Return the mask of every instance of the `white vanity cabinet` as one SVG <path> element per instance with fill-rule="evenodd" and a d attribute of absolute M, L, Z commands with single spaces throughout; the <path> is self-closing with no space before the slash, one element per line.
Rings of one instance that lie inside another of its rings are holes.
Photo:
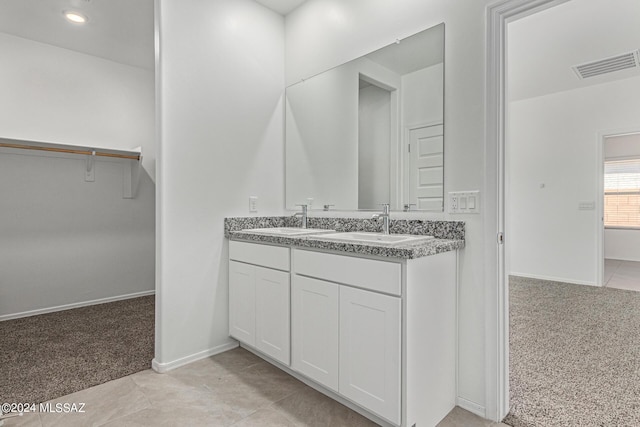
<path fill-rule="evenodd" d="M 333 317 L 330 322 L 323 318 L 312 328 L 297 326 L 309 321 L 308 304 L 298 309 L 295 296 L 292 317 L 294 328 L 293 351 L 293 367 L 308 375 L 309 368 L 328 372 L 327 376 L 338 382 L 337 391 L 341 395 L 399 426 L 401 419 L 401 263 L 391 262 L 294 249 L 293 254 L 293 282 L 294 294 L 299 290 L 315 293 L 309 300 L 317 299 L 317 289 L 331 289 L 334 302 L 323 317 Z M 309 353 L 306 347 L 310 342 L 336 350 L 335 364 L 308 364 L 304 359 Z"/>
<path fill-rule="evenodd" d="M 231 240 L 230 245 L 230 336 L 289 367 L 280 366 L 327 394 L 361 412 L 382 425 L 405 426 L 436 426 L 456 404 L 456 302 L 457 250 L 413 259 L 400 259 L 277 246 Z"/>
<path fill-rule="evenodd" d="M 302 276 L 294 275 L 292 283 L 292 368 L 333 391 L 338 392 L 339 346 L 339 285 L 324 281 Z"/>
<path fill-rule="evenodd" d="M 294 293 L 303 288 L 318 295 L 317 289 L 331 289 L 332 300 L 337 293 L 338 307 L 333 307 L 333 301 L 323 317 L 312 323 L 308 318 L 307 307 L 297 307 L 296 296 L 293 301 L 293 368 L 306 364 L 326 372 L 327 376 L 338 380 L 338 394 L 392 425 L 407 426 L 436 426 L 456 404 L 456 307 L 457 251 L 452 251 L 414 259 L 370 258 L 293 248 L 292 253 L 292 281 Z M 335 345 L 335 323 L 326 320 L 329 316 L 331 312 L 337 319 L 338 368 L 336 372 L 333 364 L 310 362 L 312 346 L 300 347 L 304 343 L 313 343 L 325 350 Z M 306 321 L 315 326 L 296 333 L 297 325 Z M 299 371 L 312 378 L 307 365 Z"/>
<path fill-rule="evenodd" d="M 401 392 L 401 302 L 399 298 L 345 286 L 340 286 L 340 334 L 339 345 L 340 349 L 339 388 L 341 394 L 375 413 L 397 424 L 400 424 L 401 414 L 400 400 Z"/>
<path fill-rule="evenodd" d="M 257 349 L 265 354 L 286 365 L 290 365 L 290 277 L 289 268 L 290 248 L 253 244 L 244 242 L 230 241 L 229 248 L 229 334 L 238 340 Z"/>

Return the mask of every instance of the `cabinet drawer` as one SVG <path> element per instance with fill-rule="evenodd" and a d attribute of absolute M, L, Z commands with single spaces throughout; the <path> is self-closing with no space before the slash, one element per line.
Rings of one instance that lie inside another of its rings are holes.
<path fill-rule="evenodd" d="M 294 249 L 294 255 L 293 259 L 295 273 L 318 278 L 380 292 L 396 295 L 401 295 L 401 265 L 397 263 L 360 258 Z"/>
<path fill-rule="evenodd" d="M 289 248 L 244 242 L 231 240 L 229 243 L 229 259 L 270 268 L 287 271 L 290 271 L 290 263 Z"/>

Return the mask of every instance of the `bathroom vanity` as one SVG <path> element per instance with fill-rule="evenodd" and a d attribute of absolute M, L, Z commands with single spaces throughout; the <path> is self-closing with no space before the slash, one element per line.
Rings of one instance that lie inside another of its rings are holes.
<path fill-rule="evenodd" d="M 315 388 L 381 424 L 400 426 L 435 426 L 456 404 L 456 299 L 457 251 L 465 245 L 462 239 L 428 238 L 396 243 L 365 241 L 327 233 L 287 235 L 257 231 L 229 231 L 229 333 L 245 347 Z"/>

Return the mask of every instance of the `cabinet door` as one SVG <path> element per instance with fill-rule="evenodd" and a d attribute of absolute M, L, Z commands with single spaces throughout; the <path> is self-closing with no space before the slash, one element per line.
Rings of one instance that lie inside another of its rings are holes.
<path fill-rule="evenodd" d="M 255 327 L 256 323 L 255 314 L 255 267 L 250 265 L 234 261 L 229 261 L 229 335 L 248 345 L 255 346 Z"/>
<path fill-rule="evenodd" d="M 300 276 L 294 274 L 293 278 L 292 295 L 293 299 L 292 310 L 292 336 L 293 356 L 292 367 L 299 372 L 334 391 L 338 391 L 338 285 L 332 283 Z"/>
<path fill-rule="evenodd" d="M 290 286 L 289 273 L 281 271 L 259 267 L 255 267 L 256 277 L 256 348 L 264 353 L 285 364 L 290 365 Z"/>
<path fill-rule="evenodd" d="M 340 289 L 340 370 L 339 393 L 395 424 L 400 424 L 401 370 L 401 304 L 399 298 L 343 286 Z"/>

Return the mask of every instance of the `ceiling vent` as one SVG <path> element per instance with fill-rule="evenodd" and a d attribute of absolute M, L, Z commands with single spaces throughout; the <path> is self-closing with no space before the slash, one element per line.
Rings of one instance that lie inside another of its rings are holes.
<path fill-rule="evenodd" d="M 640 67 L 639 56 L 639 51 L 636 51 L 618 55 L 609 58 L 574 66 L 572 68 L 580 79 L 583 79 L 621 70 Z"/>

